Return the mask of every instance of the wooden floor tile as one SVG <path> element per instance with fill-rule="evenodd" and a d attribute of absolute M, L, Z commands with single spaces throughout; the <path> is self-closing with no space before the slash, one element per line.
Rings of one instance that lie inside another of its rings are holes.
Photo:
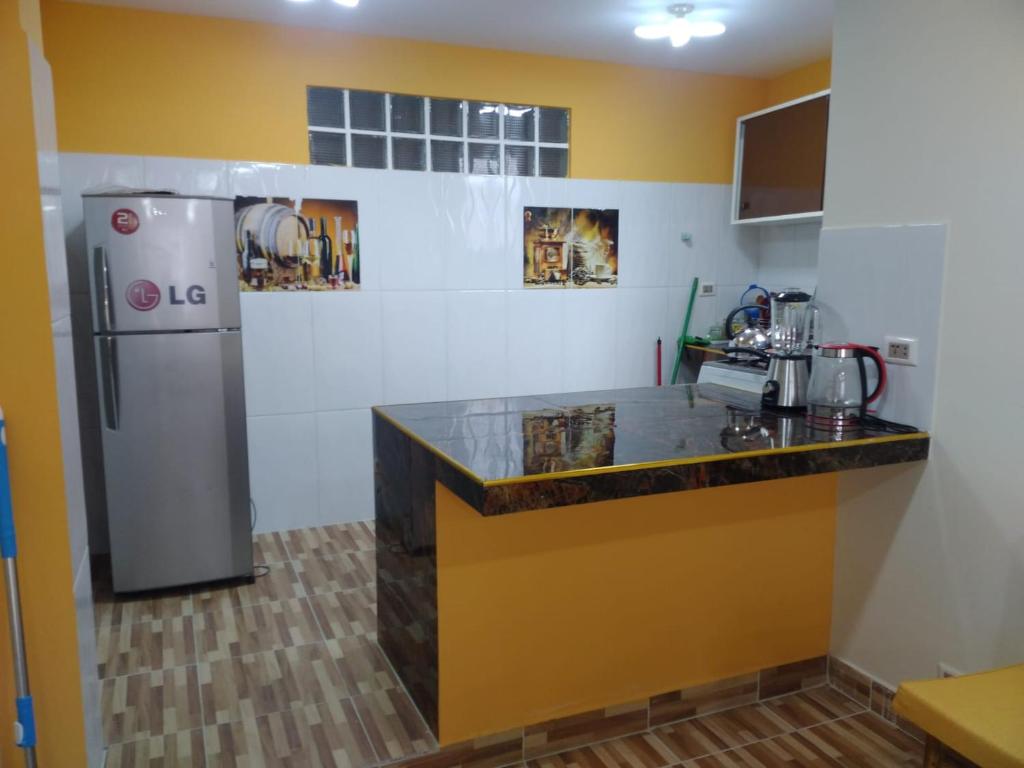
<path fill-rule="evenodd" d="M 105 768 L 203 768 L 205 764 L 203 733 L 201 729 L 184 731 L 166 736 L 113 745 L 109 747 Z"/>
<path fill-rule="evenodd" d="M 859 713 L 865 711 L 864 707 L 843 694 L 827 686 L 814 689 L 773 699 L 761 703 L 796 729 L 800 729 Z"/>
<path fill-rule="evenodd" d="M 306 599 L 293 599 L 199 614 L 195 618 L 199 660 L 210 662 L 246 654 L 320 642 L 321 636 L 311 609 Z"/>
<path fill-rule="evenodd" d="M 207 764 L 211 768 L 364 768 L 375 763 L 375 756 L 350 699 L 325 703 L 313 704 L 234 723 L 207 727 L 205 731 Z"/>
<path fill-rule="evenodd" d="M 522 761 L 522 727 L 501 733 L 449 745 L 422 756 L 404 760 L 399 765 L 403 768 L 526 768 Z"/>
<path fill-rule="evenodd" d="M 194 610 L 191 597 L 187 592 L 177 591 L 149 594 L 142 597 L 118 597 L 111 592 L 101 588 L 94 590 L 94 616 L 97 629 L 131 623 L 176 618 L 193 614 Z"/>
<path fill-rule="evenodd" d="M 295 560 L 295 566 L 304 588 L 309 595 L 326 594 L 373 586 L 375 582 L 375 554 L 371 552 L 352 552 L 337 555 L 318 557 L 305 557 Z"/>
<path fill-rule="evenodd" d="M 839 764 L 849 766 L 871 766 L 875 768 L 907 768 L 921 765 L 923 756 L 923 745 L 917 741 L 872 713 L 866 712 L 861 714 L 811 728 L 800 732 L 807 740 L 823 750 Z"/>
<path fill-rule="evenodd" d="M 285 545 L 285 539 L 283 534 L 279 532 L 271 532 L 253 535 L 253 552 L 254 564 L 263 565 L 288 561 L 291 557 Z"/>
<path fill-rule="evenodd" d="M 188 665 L 195 662 L 195 647 L 193 631 L 193 616 L 175 618 L 104 627 L 97 630 L 97 654 L 99 678 L 105 678 Z"/>
<path fill-rule="evenodd" d="M 819 686 L 827 683 L 827 656 L 822 656 L 773 667 L 762 669 L 759 674 L 759 696 L 762 700 Z"/>
<path fill-rule="evenodd" d="M 340 524 L 289 531 L 285 534 L 285 540 L 288 551 L 293 559 L 305 557 L 321 557 L 361 551 L 373 551 L 376 545 L 372 525 L 365 522 Z"/>
<path fill-rule="evenodd" d="M 433 751 L 436 747 L 436 743 L 409 697 L 401 690 L 394 689 L 356 696 L 352 699 L 379 760 L 383 762 L 407 758 Z"/>
<path fill-rule="evenodd" d="M 254 718 L 303 705 L 319 703 L 345 698 L 346 693 L 343 679 L 325 645 L 314 644 L 240 656 L 210 663 L 200 663 L 198 669 L 205 726 Z"/>
<path fill-rule="evenodd" d="M 681 760 L 687 760 L 741 746 L 755 741 L 774 737 L 793 730 L 789 723 L 762 704 L 756 704 L 695 718 L 655 729 L 654 733 L 667 744 Z"/>
<path fill-rule="evenodd" d="M 402 687 L 376 642 L 364 636 L 356 636 L 327 641 L 326 647 L 334 659 L 340 675 L 345 693 L 349 696 Z"/>
<path fill-rule="evenodd" d="M 743 747 L 706 756 L 683 763 L 684 768 L 838 768 L 838 764 L 830 758 L 828 752 L 806 738 L 800 733 L 789 733 L 769 739 L 755 742 Z"/>
<path fill-rule="evenodd" d="M 744 675 L 695 686 L 656 696 L 650 698 L 650 725 L 654 726 L 666 724 L 699 715 L 709 714 L 719 711 L 757 702 L 758 676 L 755 672 Z"/>
<path fill-rule="evenodd" d="M 376 632 L 377 627 L 376 610 L 376 589 L 366 588 L 337 593 L 311 596 L 309 600 L 324 635 L 329 639 L 337 639 L 356 636 L 367 636 Z"/>
<path fill-rule="evenodd" d="M 594 710 L 526 726 L 524 730 L 524 755 L 527 760 L 544 755 L 564 752 L 579 746 L 647 730 L 647 699 L 639 701 Z"/>
<path fill-rule="evenodd" d="M 679 762 L 673 752 L 652 733 L 632 735 L 531 760 L 527 764 L 528 768 L 660 768 Z"/>
<path fill-rule="evenodd" d="M 190 666 L 113 678 L 102 681 L 101 694 L 101 707 L 105 740 L 107 744 L 144 740 L 201 727 L 200 696 L 196 667 Z"/>
<path fill-rule="evenodd" d="M 201 613 L 236 608 L 263 603 L 304 597 L 305 593 L 293 566 L 290 562 L 267 564 L 267 572 L 250 584 L 242 583 L 229 586 L 195 592 L 193 599 L 196 613 Z"/>
<path fill-rule="evenodd" d="M 871 689 L 872 680 L 867 675 L 834 656 L 830 656 L 828 660 L 828 669 L 829 685 L 866 707 L 870 707 Z"/>

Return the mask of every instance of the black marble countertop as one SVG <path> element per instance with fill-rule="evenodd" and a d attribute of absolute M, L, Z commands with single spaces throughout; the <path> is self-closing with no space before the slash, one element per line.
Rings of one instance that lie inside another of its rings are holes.
<path fill-rule="evenodd" d="M 801 416 L 762 411 L 758 396 L 715 385 L 686 385 L 379 407 L 374 408 L 375 426 L 384 421 L 448 465 L 438 478 L 485 515 L 527 509 L 794 476 L 926 459 L 930 438 L 923 432 L 898 435 L 869 431 L 837 435 L 810 429 Z"/>

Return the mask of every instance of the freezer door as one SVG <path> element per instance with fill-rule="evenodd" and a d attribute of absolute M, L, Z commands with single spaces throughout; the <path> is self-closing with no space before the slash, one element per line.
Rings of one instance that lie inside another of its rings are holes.
<path fill-rule="evenodd" d="M 95 330 L 103 332 L 167 331 L 193 329 L 239 328 L 240 324 L 238 277 L 235 252 L 233 203 L 228 200 L 163 196 L 85 196 L 84 203 Z"/>
<path fill-rule="evenodd" d="M 168 334 L 96 336 L 96 344 L 114 591 L 130 592 L 251 575 L 253 570 L 241 339 L 239 332 L 198 332 Z"/>

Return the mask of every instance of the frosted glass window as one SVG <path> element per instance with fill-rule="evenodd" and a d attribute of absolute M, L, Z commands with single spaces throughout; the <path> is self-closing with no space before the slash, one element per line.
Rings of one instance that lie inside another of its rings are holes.
<path fill-rule="evenodd" d="M 351 128 L 360 130 L 385 131 L 386 127 L 385 114 L 385 94 L 361 91 L 349 91 L 349 105 L 351 112 Z"/>
<path fill-rule="evenodd" d="M 309 157 L 312 164 L 366 168 L 497 175 L 567 177 L 569 169 L 569 110 L 564 108 L 365 91 L 312 85 L 307 87 L 307 112 Z"/>
<path fill-rule="evenodd" d="M 505 110 L 505 139 L 510 140 L 532 142 L 534 138 L 534 129 L 536 117 L 534 108 L 523 106 L 507 106 Z"/>
<path fill-rule="evenodd" d="M 568 110 L 542 107 L 539 111 L 539 140 L 544 143 L 557 143 L 564 144 L 568 143 L 569 117 Z"/>
<path fill-rule="evenodd" d="M 426 170 L 426 156 L 425 141 L 421 139 L 400 138 L 396 137 L 392 139 L 392 168 L 399 170 Z"/>
<path fill-rule="evenodd" d="M 335 133 L 315 131 L 309 131 L 309 138 L 311 164 L 334 165 L 347 165 L 346 138 L 343 133 Z"/>
<path fill-rule="evenodd" d="M 532 146 L 514 145 L 506 145 L 505 150 L 505 175 L 526 176 L 534 176 L 534 157 L 536 148 Z"/>
<path fill-rule="evenodd" d="M 470 138 L 483 139 L 499 139 L 500 124 L 499 115 L 501 104 L 477 102 L 468 102 L 468 134 Z"/>
<path fill-rule="evenodd" d="M 307 107 L 309 124 L 322 127 L 345 128 L 345 93 L 343 89 L 311 86 L 307 88 Z"/>
<path fill-rule="evenodd" d="M 542 147 L 539 148 L 539 176 L 548 177 L 564 178 L 568 176 L 568 150 L 563 148 L 551 147 Z"/>
<path fill-rule="evenodd" d="M 398 133 L 413 133 L 420 134 L 424 133 L 424 104 L 425 100 L 423 97 L 400 95 L 391 95 L 391 131 Z"/>
<path fill-rule="evenodd" d="M 438 140 L 432 140 L 431 145 L 431 163 L 433 171 L 461 173 L 463 169 L 463 150 L 464 146 L 462 142 Z"/>
<path fill-rule="evenodd" d="M 455 100 L 430 99 L 430 110 L 431 116 L 430 125 L 431 135 L 442 136 L 461 137 L 463 133 L 463 102 Z"/>
<path fill-rule="evenodd" d="M 475 174 L 499 175 L 501 173 L 500 166 L 500 146 L 496 144 L 469 143 L 469 172 Z"/>
<path fill-rule="evenodd" d="M 360 134 L 353 134 L 351 138 L 352 144 L 352 154 L 353 166 L 363 168 L 387 168 L 387 154 L 386 137 Z"/>

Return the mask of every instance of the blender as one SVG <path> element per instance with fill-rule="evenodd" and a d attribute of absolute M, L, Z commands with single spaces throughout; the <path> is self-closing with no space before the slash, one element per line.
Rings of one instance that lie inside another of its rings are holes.
<path fill-rule="evenodd" d="M 767 377 L 762 396 L 762 404 L 767 407 L 794 410 L 804 410 L 807 404 L 807 393 L 811 364 L 810 344 L 812 322 L 815 322 L 815 331 L 819 331 L 816 322 L 817 310 L 813 307 L 811 295 L 798 290 L 788 289 L 772 296 L 771 303 L 772 334 Z"/>

